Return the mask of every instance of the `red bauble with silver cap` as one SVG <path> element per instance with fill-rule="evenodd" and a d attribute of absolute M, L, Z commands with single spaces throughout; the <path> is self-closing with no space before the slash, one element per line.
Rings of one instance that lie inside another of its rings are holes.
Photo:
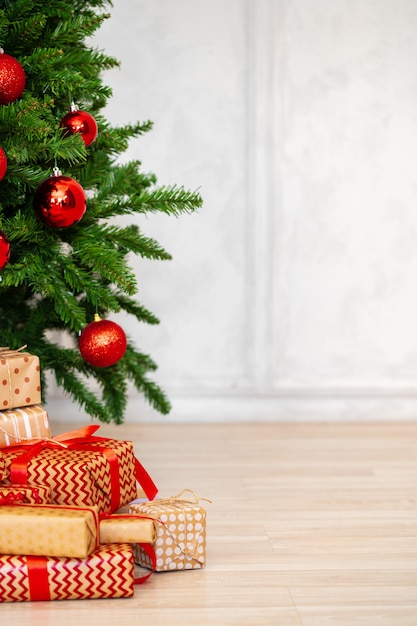
<path fill-rule="evenodd" d="M 82 357 L 89 364 L 100 368 L 112 366 L 120 360 L 126 352 L 127 344 L 126 336 L 121 326 L 110 320 L 103 319 L 96 313 L 93 321 L 86 326 L 82 331 L 79 337 L 79 349 Z"/>
<path fill-rule="evenodd" d="M 26 83 L 26 76 L 23 68 L 19 61 L 10 55 L 6 54 L 2 48 L 0 48 L 0 104 L 5 105 L 13 102 L 21 96 L 24 90 Z"/>
<path fill-rule="evenodd" d="M 72 135 L 78 133 L 80 134 L 86 146 L 88 146 L 94 142 L 98 134 L 98 126 L 96 121 L 92 115 L 85 111 L 80 111 L 78 106 L 76 104 L 72 103 L 69 111 L 62 119 L 59 126 L 65 130 L 65 135 Z"/>
<path fill-rule="evenodd" d="M 36 214 L 44 223 L 53 228 L 67 228 L 79 222 L 85 213 L 87 205 L 85 192 L 82 186 L 74 179 L 68 176 L 64 176 L 58 168 L 54 168 L 53 174 L 39 185 L 35 192 L 33 201 Z"/>

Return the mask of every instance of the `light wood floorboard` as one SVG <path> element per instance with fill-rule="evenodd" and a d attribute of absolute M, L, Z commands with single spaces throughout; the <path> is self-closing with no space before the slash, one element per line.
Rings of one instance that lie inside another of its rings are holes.
<path fill-rule="evenodd" d="M 135 624 L 161 626 L 417 626 L 417 423 L 327 424 L 159 424 L 101 426 L 99 435 L 134 440 L 136 454 L 157 481 L 162 498 L 188 488 L 213 502 L 207 505 L 207 567 L 202 570 L 153 574 L 145 585 L 137 587 L 134 598 L 121 600 L 93 600 L 39 603 L 4 604 L 0 606 L 1 624 L 17 626 L 60 626 L 67 623 L 82 626 L 129 626 Z M 53 429 L 53 435 L 77 427 L 68 423 Z"/>

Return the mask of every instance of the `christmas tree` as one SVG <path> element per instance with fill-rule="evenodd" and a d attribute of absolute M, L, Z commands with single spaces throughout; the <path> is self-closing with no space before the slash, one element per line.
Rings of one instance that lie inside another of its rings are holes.
<path fill-rule="evenodd" d="M 152 358 L 140 352 L 110 315 L 122 311 L 147 324 L 157 324 L 160 320 L 137 299 L 137 279 L 129 264 L 129 254 L 162 261 L 171 256 L 158 242 L 144 234 L 137 223 L 144 214 L 160 212 L 175 216 L 201 207 L 201 195 L 178 186 L 159 186 L 154 174 L 144 173 L 140 161 L 121 163 L 120 155 L 126 151 L 130 141 L 151 130 L 152 122 L 134 122 L 121 127 L 112 127 L 102 111 L 113 92 L 103 82 L 103 72 L 120 64 L 117 60 L 91 45 L 91 37 L 109 15 L 110 0 L 0 0 L 0 171 L 0 345 L 16 349 L 23 345 L 40 358 L 44 399 L 47 385 L 45 373 L 52 370 L 59 386 L 91 416 L 105 422 L 123 422 L 129 384 L 134 386 L 158 412 L 167 413 L 171 405 L 163 391 L 148 375 L 157 368 Z M 127 225 L 122 225 L 119 216 L 131 216 Z"/>

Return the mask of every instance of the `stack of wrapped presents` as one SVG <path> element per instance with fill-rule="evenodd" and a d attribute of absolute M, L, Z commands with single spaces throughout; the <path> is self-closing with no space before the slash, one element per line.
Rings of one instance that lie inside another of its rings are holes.
<path fill-rule="evenodd" d="M 157 498 L 157 489 L 150 475 L 136 457 L 132 442 L 106 438 L 96 434 L 98 425 L 89 425 L 74 431 L 52 436 L 47 412 L 41 402 L 39 358 L 22 350 L 14 351 L 0 349 L 0 602 L 71 599 L 129 597 L 134 595 L 135 586 L 145 581 L 154 572 L 201 568 L 205 566 L 206 513 L 198 498 L 188 490 L 167 498 Z M 149 571 L 137 576 L 136 564 Z"/>

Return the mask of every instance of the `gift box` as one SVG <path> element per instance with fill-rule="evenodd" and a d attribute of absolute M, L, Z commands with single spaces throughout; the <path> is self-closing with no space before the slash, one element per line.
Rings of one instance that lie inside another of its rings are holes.
<path fill-rule="evenodd" d="M 95 550 L 98 546 L 99 523 L 97 509 L 93 507 L 68 507 L 57 505 L 41 505 L 17 504 L 0 506 L 0 554 L 17 555 L 30 555 L 85 558 Z"/>
<path fill-rule="evenodd" d="M 199 499 L 193 494 L 191 500 L 183 497 L 184 491 L 177 495 L 167 499 L 160 499 L 149 502 L 132 502 L 129 510 L 131 514 L 149 515 L 156 520 L 156 538 L 152 545 L 155 553 L 156 561 L 156 566 L 153 565 L 148 552 L 138 543 L 133 545 L 133 550 L 136 563 L 144 567 L 155 569 L 155 571 L 166 571 L 190 569 L 196 569 L 204 567 L 206 559 L 206 511 L 199 503 Z"/>
<path fill-rule="evenodd" d="M 136 497 L 136 481 L 141 483 L 151 500 L 156 494 L 157 490 L 150 476 L 135 457 L 132 442 L 115 440 L 92 435 L 99 426 L 87 426 L 87 427 L 45 440 L 6 448 L 2 450 L 6 468 L 6 484 L 27 483 L 32 485 L 43 484 L 51 487 L 52 501 L 57 504 L 71 506 L 97 506 L 100 513 L 112 513 Z"/>
<path fill-rule="evenodd" d="M 49 438 L 51 435 L 48 414 L 41 404 L 34 405 L 21 408 L 17 408 L 0 411 L 0 448 L 7 447 L 23 441 L 34 439 Z"/>
<path fill-rule="evenodd" d="M 84 559 L 60 557 L 0 555 L 0 602 L 61 600 L 129 597 L 134 595 L 134 563 L 132 549 L 129 544 L 110 544 L 99 546 L 94 552 Z"/>
<path fill-rule="evenodd" d="M 2 481 L 6 478 L 7 474 L 6 467 L 6 461 L 3 454 L 1 450 L 0 451 L 0 481 Z"/>
<path fill-rule="evenodd" d="M 0 348 L 0 409 L 8 409 L 41 403 L 40 366 L 38 356 L 33 355 L 19 350 L 14 351 L 7 348 Z"/>
<path fill-rule="evenodd" d="M 33 504 L 48 504 L 52 503 L 51 496 L 51 488 L 44 486 L 17 485 L 0 485 L 0 505 L 20 503 Z"/>
<path fill-rule="evenodd" d="M 114 543 L 145 543 L 150 544 L 155 541 L 156 535 L 155 523 L 153 519 L 136 515 L 117 515 L 117 514 L 100 520 L 100 533 L 99 535 L 101 544 Z"/>

